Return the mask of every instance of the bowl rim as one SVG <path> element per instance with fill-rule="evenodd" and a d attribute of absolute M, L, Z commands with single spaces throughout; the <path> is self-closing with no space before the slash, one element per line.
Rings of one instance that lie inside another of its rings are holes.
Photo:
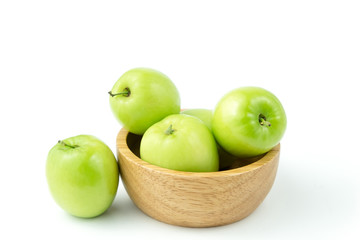
<path fill-rule="evenodd" d="M 260 159 L 250 164 L 240 167 L 232 169 L 213 172 L 190 172 L 168 169 L 158 166 L 154 165 L 143 160 L 134 154 L 130 149 L 127 142 L 127 138 L 130 132 L 126 128 L 121 128 L 117 136 L 116 141 L 116 149 L 118 154 L 123 155 L 126 160 L 132 162 L 140 167 L 163 174 L 180 176 L 183 177 L 220 177 L 236 175 L 242 174 L 253 171 L 264 166 L 268 164 L 276 159 L 280 152 L 280 143 L 279 143 L 269 151 Z M 120 159 L 119 162 L 120 165 Z"/>

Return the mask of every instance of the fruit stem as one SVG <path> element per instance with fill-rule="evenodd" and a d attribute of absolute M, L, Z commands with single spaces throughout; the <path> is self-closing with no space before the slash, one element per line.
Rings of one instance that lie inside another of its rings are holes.
<path fill-rule="evenodd" d="M 260 114 L 259 117 L 259 121 L 260 125 L 264 126 L 264 125 L 268 127 L 272 126 L 270 125 L 272 124 L 268 121 L 266 121 L 266 117 L 264 115 Z"/>
<path fill-rule="evenodd" d="M 166 135 L 170 135 L 175 131 L 172 127 L 172 123 L 167 130 L 165 132 Z"/>
<path fill-rule="evenodd" d="M 79 146 L 77 145 L 72 145 L 68 144 L 63 141 L 59 140 L 58 143 L 66 147 L 75 148 Z"/>
<path fill-rule="evenodd" d="M 108 94 L 112 97 L 119 95 L 126 96 L 124 97 L 128 97 L 130 96 L 130 92 L 129 88 L 125 88 L 123 91 L 123 92 L 116 93 L 112 93 L 112 91 L 109 91 Z"/>

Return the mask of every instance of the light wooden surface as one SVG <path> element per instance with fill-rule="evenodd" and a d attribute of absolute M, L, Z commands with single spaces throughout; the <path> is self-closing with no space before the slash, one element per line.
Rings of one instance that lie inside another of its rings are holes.
<path fill-rule="evenodd" d="M 250 161 L 248 165 L 224 171 L 201 173 L 182 172 L 166 169 L 152 165 L 140 159 L 138 154 L 141 137 L 130 133 L 125 129 L 121 129 L 117 137 L 117 153 L 122 181 L 128 194 L 137 207 L 145 213 L 155 219 L 170 224 L 189 227 L 208 227 L 224 225 L 243 219 L 254 211 L 264 199 L 272 187 L 276 174 L 279 160 L 280 144 L 256 161 Z M 233 166 L 237 167 L 236 161 Z"/>

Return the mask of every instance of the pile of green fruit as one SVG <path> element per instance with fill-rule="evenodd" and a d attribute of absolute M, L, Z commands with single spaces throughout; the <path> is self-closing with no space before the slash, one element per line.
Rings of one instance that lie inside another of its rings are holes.
<path fill-rule="evenodd" d="M 285 112 L 279 100 L 271 93 L 263 88 L 255 87 L 244 87 L 233 90 L 221 98 L 214 110 L 202 109 L 188 109 L 181 111 L 179 92 L 171 80 L 161 72 L 146 68 L 136 68 L 128 71 L 119 78 L 109 93 L 110 106 L 114 115 L 124 128 L 135 134 L 142 135 L 140 146 L 140 155 L 141 159 L 155 165 L 169 169 L 192 172 L 209 172 L 218 171 L 222 160 L 221 153 L 238 158 L 254 157 L 266 153 L 279 143 L 286 129 L 286 117 Z M 111 150 L 101 140 L 89 135 L 80 135 L 60 141 L 49 151 L 46 167 L 47 180 L 51 194 L 60 207 L 74 216 L 87 218 L 97 216 L 106 211 L 114 200 L 117 190 L 119 178 L 119 172 L 117 162 Z"/>

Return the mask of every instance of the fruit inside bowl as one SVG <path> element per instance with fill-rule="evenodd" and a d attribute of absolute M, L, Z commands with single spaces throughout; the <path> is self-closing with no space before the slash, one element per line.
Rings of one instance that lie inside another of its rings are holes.
<path fill-rule="evenodd" d="M 188 172 L 166 169 L 149 163 L 139 158 L 139 149 L 142 136 L 131 133 L 123 128 L 117 136 L 117 153 L 122 181 L 128 194 L 137 207 L 153 218 L 166 223 L 180 226 L 193 227 L 209 227 L 229 224 L 241 220 L 253 212 L 265 198 L 274 183 L 279 160 L 280 148 L 279 144 L 265 154 L 241 163 L 235 161 L 225 170 L 213 172 Z"/>

